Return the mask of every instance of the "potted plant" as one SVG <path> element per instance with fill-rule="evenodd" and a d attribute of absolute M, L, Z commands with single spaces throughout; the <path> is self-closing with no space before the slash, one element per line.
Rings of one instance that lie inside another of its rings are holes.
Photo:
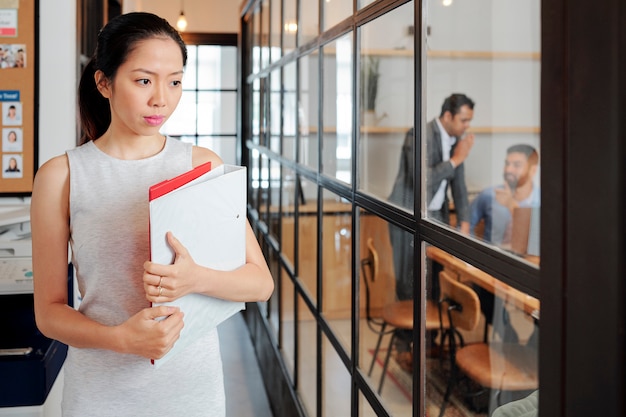
<path fill-rule="evenodd" d="M 376 120 L 376 115 L 375 111 L 378 88 L 378 82 L 380 75 L 379 69 L 380 57 L 364 56 L 361 62 L 360 75 L 360 105 L 362 116 L 362 125 L 367 125 L 375 123 L 372 122 Z"/>

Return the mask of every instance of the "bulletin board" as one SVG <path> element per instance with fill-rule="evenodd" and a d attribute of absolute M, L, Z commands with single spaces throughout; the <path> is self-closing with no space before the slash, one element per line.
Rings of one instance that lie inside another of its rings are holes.
<path fill-rule="evenodd" d="M 0 105 L 1 109 L 0 130 L 2 138 L 0 146 L 0 196 L 29 196 L 32 192 L 33 181 L 38 164 L 38 47 L 37 43 L 38 33 L 38 0 L 0 0 Z"/>

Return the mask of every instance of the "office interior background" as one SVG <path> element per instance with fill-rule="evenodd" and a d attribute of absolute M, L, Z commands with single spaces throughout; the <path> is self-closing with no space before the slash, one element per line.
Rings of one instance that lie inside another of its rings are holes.
<path fill-rule="evenodd" d="M 211 113 L 212 124 L 178 132 L 175 117 L 167 132 L 198 144 L 218 148 L 233 161 L 249 166 L 249 215 L 277 282 L 271 301 L 248 306 L 245 316 L 274 413 L 278 416 L 437 415 L 442 401 L 441 385 L 434 384 L 437 368 L 426 355 L 426 318 L 430 248 L 434 247 L 467 266 L 482 271 L 518 294 L 540 303 L 542 313 L 521 301 L 506 305 L 523 343 L 537 327 L 541 337 L 536 354 L 541 416 L 626 415 L 624 343 L 625 233 L 624 57 L 626 7 L 618 0 L 590 4 L 581 0 L 530 1 L 446 1 L 272 0 L 243 2 L 138 0 L 98 2 L 96 15 L 105 20 L 108 12 L 142 10 L 162 15 L 174 24 L 184 10 L 190 42 L 207 39 L 195 34 L 214 34 L 208 42 L 222 48 L 207 55 L 225 60 L 217 84 L 205 91 L 197 84 L 190 93 L 211 112 L 221 105 L 234 113 Z M 505 151 L 510 144 L 528 143 L 540 150 L 540 169 L 533 179 L 541 188 L 540 263 L 510 252 L 427 217 L 423 197 L 404 204 L 389 201 L 407 129 L 416 127 L 414 196 L 425 195 L 425 124 L 437 116 L 443 99 L 451 92 L 464 92 L 477 102 L 471 129 L 477 141 L 464 165 L 470 199 L 485 188 L 501 182 Z M 82 14 L 97 2 L 63 0 L 39 3 L 38 164 L 77 144 L 75 91 L 89 28 L 98 27 Z M 395 298 L 395 279 L 388 229 L 397 226 L 414 244 L 413 366 L 410 372 L 392 370 L 378 393 L 383 361 L 374 361 L 375 371 L 369 372 L 376 335 L 368 328 L 362 260 L 367 258 L 369 239 L 380 254 L 379 274 L 368 306 L 378 315 Z M 377 70 L 376 102 L 371 112 L 366 110 L 367 70 Z M 447 408 L 469 415 L 485 413 L 455 400 Z M 202 94 L 221 94 L 216 106 L 201 100 Z M 466 341 L 479 341 L 482 336 L 470 331 Z M 15 203 L 16 198 L 3 198 L 3 203 Z"/>

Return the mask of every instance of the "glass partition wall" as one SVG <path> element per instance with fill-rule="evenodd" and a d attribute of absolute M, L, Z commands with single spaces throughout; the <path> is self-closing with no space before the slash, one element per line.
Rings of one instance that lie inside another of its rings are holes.
<path fill-rule="evenodd" d="M 267 391 L 278 411 L 290 397 L 296 414 L 314 416 L 488 416 L 498 407 L 538 391 L 539 302 L 540 0 L 515 4 L 490 0 L 468 4 L 450 1 L 266 0 L 247 2 L 242 9 L 242 119 L 243 158 L 251 168 L 250 202 L 256 229 L 269 256 L 277 288 L 264 313 L 278 361 L 268 374 L 282 374 L 282 384 Z"/>

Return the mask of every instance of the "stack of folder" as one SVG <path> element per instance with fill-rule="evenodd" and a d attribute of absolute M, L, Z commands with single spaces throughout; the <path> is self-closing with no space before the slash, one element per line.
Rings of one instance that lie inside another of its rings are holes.
<path fill-rule="evenodd" d="M 246 260 L 246 167 L 231 165 L 220 165 L 212 170 L 209 162 L 179 176 L 151 186 L 149 193 L 150 217 L 150 250 L 151 260 L 156 263 L 170 264 L 174 262 L 175 253 L 166 241 L 166 234 L 169 230 L 187 249 L 197 264 L 217 270 L 228 271 L 236 269 L 244 265 Z M 158 304 L 178 306 L 185 315 L 185 325 L 178 340 L 170 351 L 163 358 L 152 361 L 156 367 L 160 366 L 173 356 L 228 318 L 245 308 L 244 302 L 234 302 L 198 294 L 190 294 L 171 302 Z"/>

